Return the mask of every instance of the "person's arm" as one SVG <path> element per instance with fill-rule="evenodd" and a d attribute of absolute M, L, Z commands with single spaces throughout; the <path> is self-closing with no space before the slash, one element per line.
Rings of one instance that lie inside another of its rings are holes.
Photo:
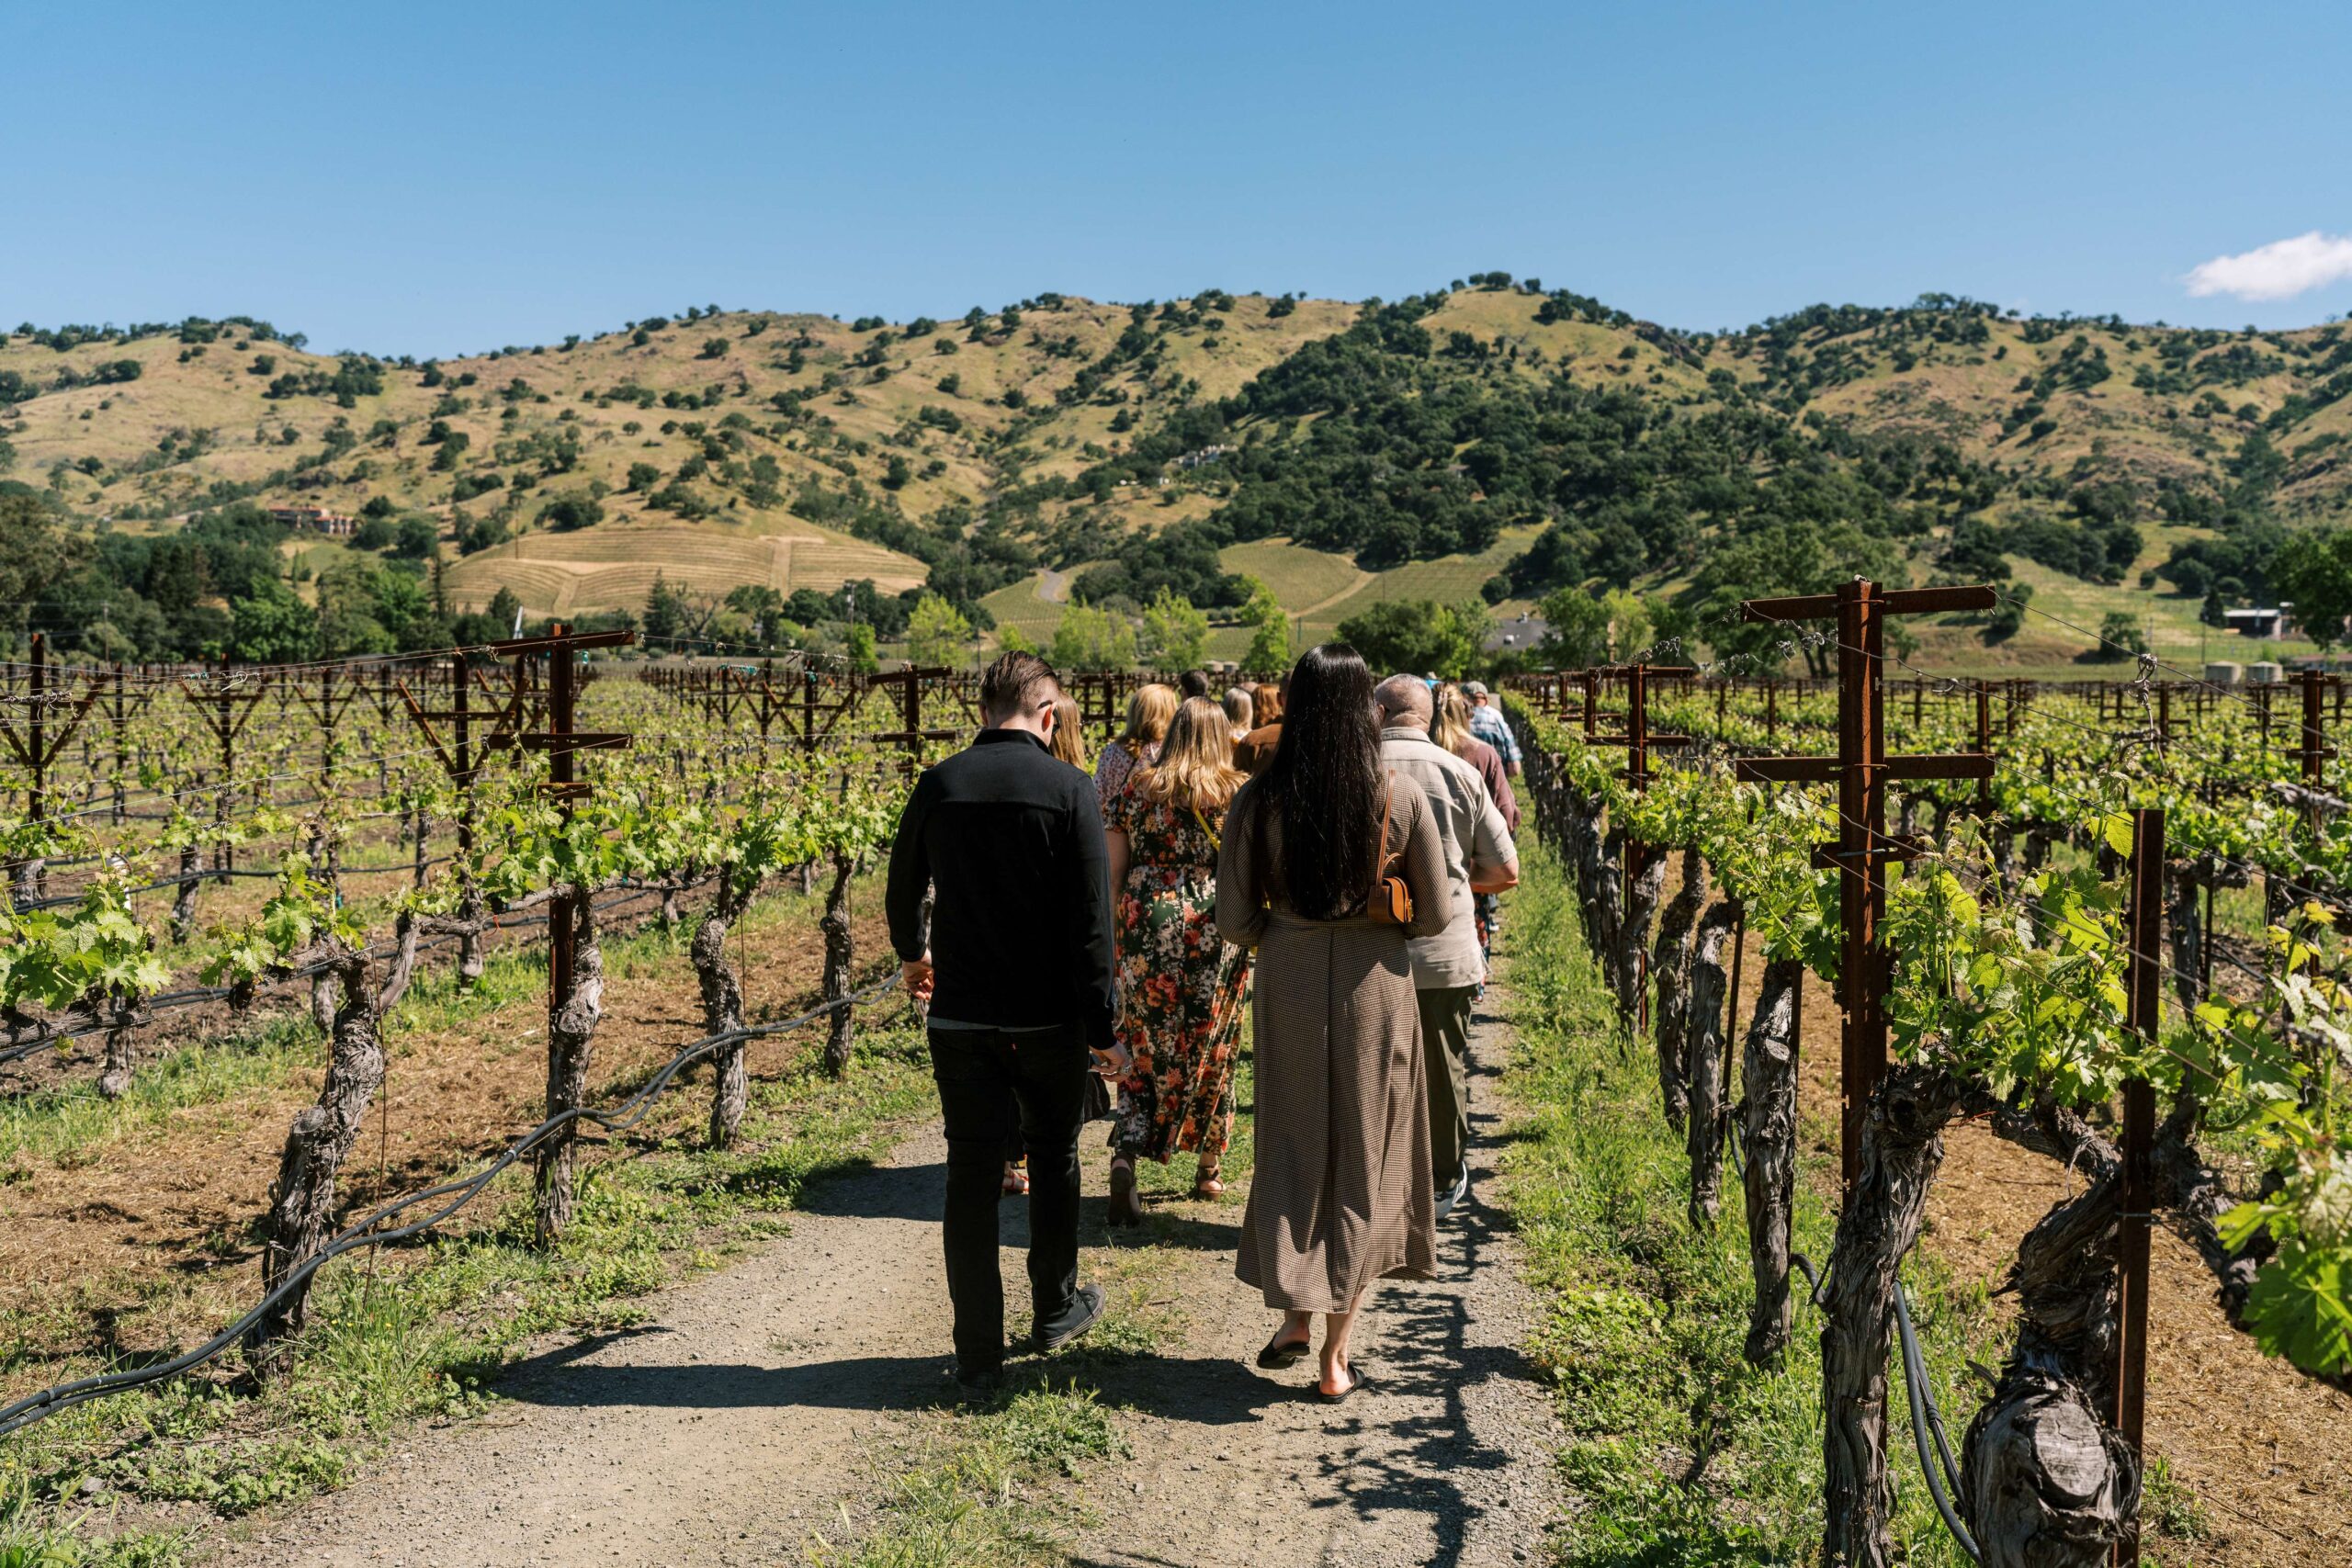
<path fill-rule="evenodd" d="M 1106 825 L 1104 831 L 1108 879 L 1114 914 L 1114 928 L 1115 936 L 1117 905 L 1130 867 L 1131 852 L 1129 839 L 1124 828 Z"/>
<path fill-rule="evenodd" d="M 1100 1054 L 1111 1052 L 1114 1043 L 1114 953 L 1107 847 L 1102 817 L 1093 798 L 1091 784 L 1081 777 L 1072 780 L 1069 808 L 1073 903 L 1080 952 L 1078 1007 L 1087 1045 Z"/>
<path fill-rule="evenodd" d="M 1453 915 L 1453 900 L 1444 844 L 1434 816 L 1435 808 L 1420 787 L 1408 779 L 1398 783 L 1393 810 L 1406 819 L 1401 870 L 1413 902 L 1414 917 L 1404 928 L 1408 938 L 1419 939 L 1438 935 L 1448 928 Z"/>
<path fill-rule="evenodd" d="M 1249 949 L 1260 944 L 1268 922 L 1263 868 L 1259 863 L 1253 820 L 1260 807 L 1253 785 L 1244 785 L 1228 809 L 1222 823 L 1216 881 L 1216 922 L 1221 936 L 1228 943 Z"/>
<path fill-rule="evenodd" d="M 922 907 L 930 874 L 923 838 L 929 807 L 928 777 L 919 779 L 906 804 L 892 844 L 886 889 L 886 917 L 893 946 L 902 962 L 902 984 L 910 997 L 924 1000 L 930 994 L 933 977 L 923 929 Z"/>
<path fill-rule="evenodd" d="M 1514 839 L 1520 826 L 1521 815 L 1506 770 L 1501 766 L 1499 757 L 1487 781 L 1495 804 L 1502 818 L 1507 833 Z"/>
<path fill-rule="evenodd" d="M 1473 893 L 1498 893 L 1516 886 L 1520 877 L 1515 846 L 1497 803 L 1482 786 L 1478 793 L 1476 816 L 1466 865 Z"/>

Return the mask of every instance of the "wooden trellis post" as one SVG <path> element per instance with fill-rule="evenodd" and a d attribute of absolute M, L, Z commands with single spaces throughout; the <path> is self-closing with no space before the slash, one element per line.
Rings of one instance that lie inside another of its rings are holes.
<path fill-rule="evenodd" d="M 1836 758 L 1786 757 L 1736 760 L 1736 777 L 1766 782 L 1837 784 L 1838 787 L 1838 840 L 1815 848 L 1814 865 L 1840 872 L 1841 953 L 1838 986 L 1841 1012 L 1841 1171 L 1849 1190 L 1857 1176 L 1862 1116 L 1886 1066 L 1887 1027 L 1884 1005 L 1892 962 L 1878 931 L 1884 914 L 1886 865 L 1915 855 L 1917 845 L 1886 833 L 1885 785 L 1894 781 L 1990 777 L 1992 760 L 1984 752 L 1888 758 L 1883 711 L 1883 634 L 1887 615 L 1991 609 L 1998 600 L 1990 586 L 1887 590 L 1859 577 L 1830 594 L 1745 601 L 1745 620 L 1782 623 L 1837 617 L 1838 628 L 1839 733 Z"/>
<path fill-rule="evenodd" d="M 96 699 L 99 689 L 92 682 L 77 701 L 60 705 L 68 708 L 52 727 L 48 711 L 52 700 L 44 634 L 37 632 L 31 635 L 25 727 L 23 734 L 0 711 L 0 733 L 19 765 L 28 771 L 27 819 L 36 823 L 46 819 L 47 769 L 62 752 Z M 28 863 L 37 895 L 45 877 L 39 858 Z"/>
<path fill-rule="evenodd" d="M 225 825 L 229 801 L 234 788 L 235 742 L 267 688 L 258 680 L 247 680 L 242 687 L 232 683 L 228 665 L 222 664 L 213 675 L 217 684 L 210 690 L 201 692 L 182 678 L 178 686 L 215 735 L 220 753 L 220 788 L 216 798 L 215 821 Z M 234 863 L 234 852 L 223 841 L 214 842 L 214 869 L 219 882 L 225 885 Z"/>

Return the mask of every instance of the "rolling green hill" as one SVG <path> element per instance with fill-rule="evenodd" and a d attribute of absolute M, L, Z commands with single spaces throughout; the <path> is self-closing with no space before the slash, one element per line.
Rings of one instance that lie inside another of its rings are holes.
<path fill-rule="evenodd" d="M 657 573 L 706 611 L 736 587 L 829 593 L 861 579 L 888 597 L 928 584 L 973 615 L 1045 639 L 1072 595 L 1123 605 L 1166 587 L 1217 611 L 1238 604 L 1242 574 L 1263 581 L 1310 636 L 1384 599 L 1486 600 L 1507 614 L 1563 585 L 1620 583 L 1702 607 L 1748 577 L 1862 568 L 1915 581 L 2007 570 L 2045 613 L 1991 643 L 1977 626 L 1925 627 L 1923 654 L 1952 666 L 2060 669 L 2088 639 L 2064 625 L 2130 614 L 2168 659 L 2234 641 L 2199 624 L 2205 597 L 2260 599 L 2262 549 L 2223 572 L 2163 570 L 2177 547 L 2343 521 L 2352 509 L 2352 341 L 2341 324 L 2260 334 L 2011 316 L 1941 296 L 1900 310 L 1819 307 L 1729 333 L 1674 333 L 1575 295 L 1492 275 L 1408 301 L 1363 304 L 1222 294 L 1131 307 L 1049 295 L 951 321 L 897 322 L 701 309 L 560 344 L 424 363 L 318 352 L 257 321 L 18 332 L 0 340 L 0 477 L 82 529 L 168 536 L 190 514 L 242 502 L 432 520 L 447 608 L 481 608 L 503 589 L 534 615 L 643 612 Z M 379 556 L 305 535 L 284 547 L 307 597 L 330 570 Z M 143 591 L 104 552 L 116 593 Z M 1224 629 L 1216 649 L 1238 653 L 1247 633 Z"/>

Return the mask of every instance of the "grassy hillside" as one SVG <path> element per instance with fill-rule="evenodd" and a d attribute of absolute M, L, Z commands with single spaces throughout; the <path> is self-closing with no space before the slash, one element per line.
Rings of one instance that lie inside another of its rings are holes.
<path fill-rule="evenodd" d="M 1969 560 L 2000 557 L 2046 615 L 2090 627 L 2117 609 L 2135 616 L 2167 659 L 2256 652 L 2198 624 L 2199 598 L 2142 589 L 2176 545 L 2261 518 L 2294 527 L 2352 513 L 2352 346 L 2342 325 L 2261 334 L 2006 317 L 1954 300 L 1894 311 L 1820 307 L 1730 334 L 1675 334 L 1572 295 L 1488 280 L 1390 307 L 1221 294 L 1134 308 L 1050 295 L 955 321 L 899 322 L 703 310 L 559 344 L 425 363 L 317 353 L 255 322 L 187 322 L 130 334 L 74 329 L 0 338 L 0 462 L 73 517 L 131 533 L 171 531 L 188 513 L 238 500 L 433 517 L 441 536 L 441 591 L 460 610 L 508 589 L 534 614 L 641 611 L 656 573 L 713 601 L 738 585 L 826 592 L 868 578 L 887 595 L 926 582 L 1033 637 L 1047 637 L 1072 592 L 1146 597 L 1156 583 L 1231 604 L 1230 573 L 1260 578 L 1311 635 L 1382 599 L 1479 597 L 1510 614 L 1544 589 L 1594 576 L 1648 590 L 1705 592 L 1711 554 L 1764 522 L 1852 522 L 1891 548 L 1912 581 L 1942 570 L 1962 526 L 1989 528 Z M 1948 662 L 2057 671 L 2086 639 L 2049 618 L 1993 647 L 1972 627 L 1927 627 L 1925 646 Z M 2048 529 L 2114 530 L 2113 561 L 2089 576 L 2051 562 Z M 307 578 L 356 552 L 297 540 Z"/>

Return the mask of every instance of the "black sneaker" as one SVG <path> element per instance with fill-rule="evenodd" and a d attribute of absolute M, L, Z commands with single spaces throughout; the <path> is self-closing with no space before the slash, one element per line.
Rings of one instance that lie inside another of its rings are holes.
<path fill-rule="evenodd" d="M 967 1370 L 958 1362 L 952 1371 L 956 1388 L 966 1396 L 978 1401 L 992 1397 L 1002 1383 L 1002 1371 L 1000 1366 L 978 1370 Z"/>
<path fill-rule="evenodd" d="M 1033 1337 L 1034 1349 L 1040 1354 L 1049 1353 L 1080 1337 L 1099 1321 L 1105 1310 L 1105 1294 L 1101 1285 L 1090 1284 L 1079 1288 L 1062 1321 L 1050 1327 L 1040 1322 Z"/>

